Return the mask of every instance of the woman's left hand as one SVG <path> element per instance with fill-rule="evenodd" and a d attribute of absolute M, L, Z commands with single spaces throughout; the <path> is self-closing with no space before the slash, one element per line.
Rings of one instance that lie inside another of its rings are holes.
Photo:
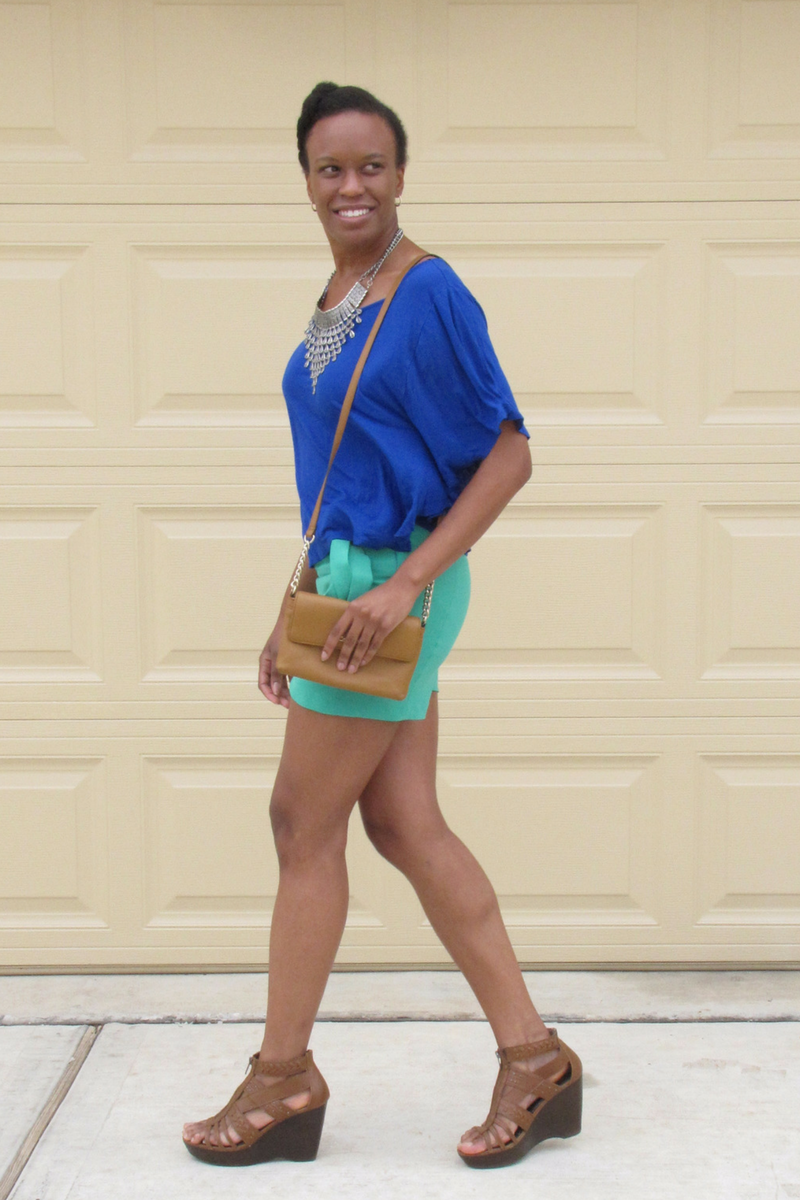
<path fill-rule="evenodd" d="M 322 659 L 326 660 L 336 652 L 337 646 L 341 643 L 337 665 L 340 670 L 356 671 L 370 662 L 384 640 L 409 613 L 417 598 L 417 592 L 405 581 L 393 575 L 389 580 L 352 601 L 343 615 L 333 628 L 322 650 Z"/>

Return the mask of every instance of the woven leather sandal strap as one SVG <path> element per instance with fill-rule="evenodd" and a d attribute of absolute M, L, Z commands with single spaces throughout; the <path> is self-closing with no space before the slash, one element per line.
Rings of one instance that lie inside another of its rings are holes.
<path fill-rule="evenodd" d="M 285 1077 L 269 1083 L 256 1076 L 251 1078 L 241 1097 L 237 1099 L 237 1106 L 241 1112 L 264 1111 L 272 1115 L 272 1107 L 289 1097 L 312 1090 L 308 1071 Z"/>
<path fill-rule="evenodd" d="M 268 1114 L 275 1120 L 281 1120 L 291 1116 L 296 1112 L 301 1110 L 296 1110 L 282 1101 L 275 1101 L 270 1103 L 267 1110 Z"/>
<path fill-rule="evenodd" d="M 515 1062 L 532 1058 L 561 1049 L 561 1045 L 555 1030 L 548 1030 L 550 1036 L 537 1042 L 522 1044 L 517 1046 L 498 1049 L 498 1055 L 502 1062 L 509 1064 Z"/>
<path fill-rule="evenodd" d="M 526 1131 L 533 1122 L 535 1114 L 508 1098 L 504 1098 L 499 1107 L 497 1116 L 510 1120 L 522 1130 Z"/>
<path fill-rule="evenodd" d="M 501 1139 L 492 1126 L 488 1126 L 487 1129 L 480 1131 L 487 1149 L 491 1150 L 499 1147 L 504 1144 Z"/>
<path fill-rule="evenodd" d="M 227 1129 L 232 1129 L 237 1135 L 245 1146 L 250 1146 L 263 1131 L 255 1127 L 239 1109 L 233 1109 L 228 1115 L 226 1121 L 221 1123 L 230 1142 L 230 1136 Z M 219 1130 L 216 1135 L 219 1141 Z"/>
<path fill-rule="evenodd" d="M 506 1091 L 512 1090 L 518 1092 L 520 1097 L 531 1095 L 535 1098 L 548 1100 L 559 1090 L 558 1081 L 565 1074 L 569 1064 L 566 1055 L 561 1055 L 540 1068 L 528 1071 L 516 1070 L 510 1071 L 507 1078 Z"/>
<path fill-rule="evenodd" d="M 252 1056 L 251 1063 L 257 1075 L 266 1075 L 281 1078 L 297 1074 L 308 1069 L 313 1061 L 311 1051 L 307 1051 L 302 1055 L 290 1060 L 280 1061 L 270 1061 L 262 1060 L 257 1054 Z"/>

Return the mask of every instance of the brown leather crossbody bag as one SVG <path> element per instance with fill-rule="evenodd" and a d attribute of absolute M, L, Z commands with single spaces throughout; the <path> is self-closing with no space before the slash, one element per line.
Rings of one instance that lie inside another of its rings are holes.
<path fill-rule="evenodd" d="M 348 601 L 299 590 L 299 583 L 310 547 L 313 542 L 328 476 L 339 448 L 361 374 L 381 324 L 397 289 L 408 271 L 430 254 L 421 254 L 409 263 L 394 282 L 377 316 L 352 375 L 342 407 L 325 476 L 303 542 L 303 548 L 290 584 L 277 659 L 277 670 L 282 674 L 347 690 L 399 700 L 406 697 L 422 645 L 424 627 L 428 617 L 433 589 L 433 581 L 426 587 L 422 618 L 408 616 L 385 638 L 373 659 L 354 673 L 338 670 L 336 652 L 324 662 L 321 658 L 321 651 L 332 628 L 348 608 Z"/>

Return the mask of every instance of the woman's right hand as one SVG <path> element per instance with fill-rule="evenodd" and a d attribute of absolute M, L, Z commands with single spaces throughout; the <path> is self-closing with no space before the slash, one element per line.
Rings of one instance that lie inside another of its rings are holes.
<path fill-rule="evenodd" d="M 269 637 L 259 657 L 259 671 L 258 684 L 260 692 L 271 702 L 289 709 L 290 697 L 287 676 L 280 674 L 277 670 L 277 659 L 282 627 L 283 619 L 281 616 Z"/>

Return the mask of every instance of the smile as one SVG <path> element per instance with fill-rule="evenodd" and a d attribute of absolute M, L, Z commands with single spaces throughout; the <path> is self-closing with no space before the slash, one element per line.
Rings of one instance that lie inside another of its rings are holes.
<path fill-rule="evenodd" d="M 336 215 L 346 219 L 362 217 L 368 215 L 372 209 L 366 208 L 346 209 L 338 210 Z"/>

